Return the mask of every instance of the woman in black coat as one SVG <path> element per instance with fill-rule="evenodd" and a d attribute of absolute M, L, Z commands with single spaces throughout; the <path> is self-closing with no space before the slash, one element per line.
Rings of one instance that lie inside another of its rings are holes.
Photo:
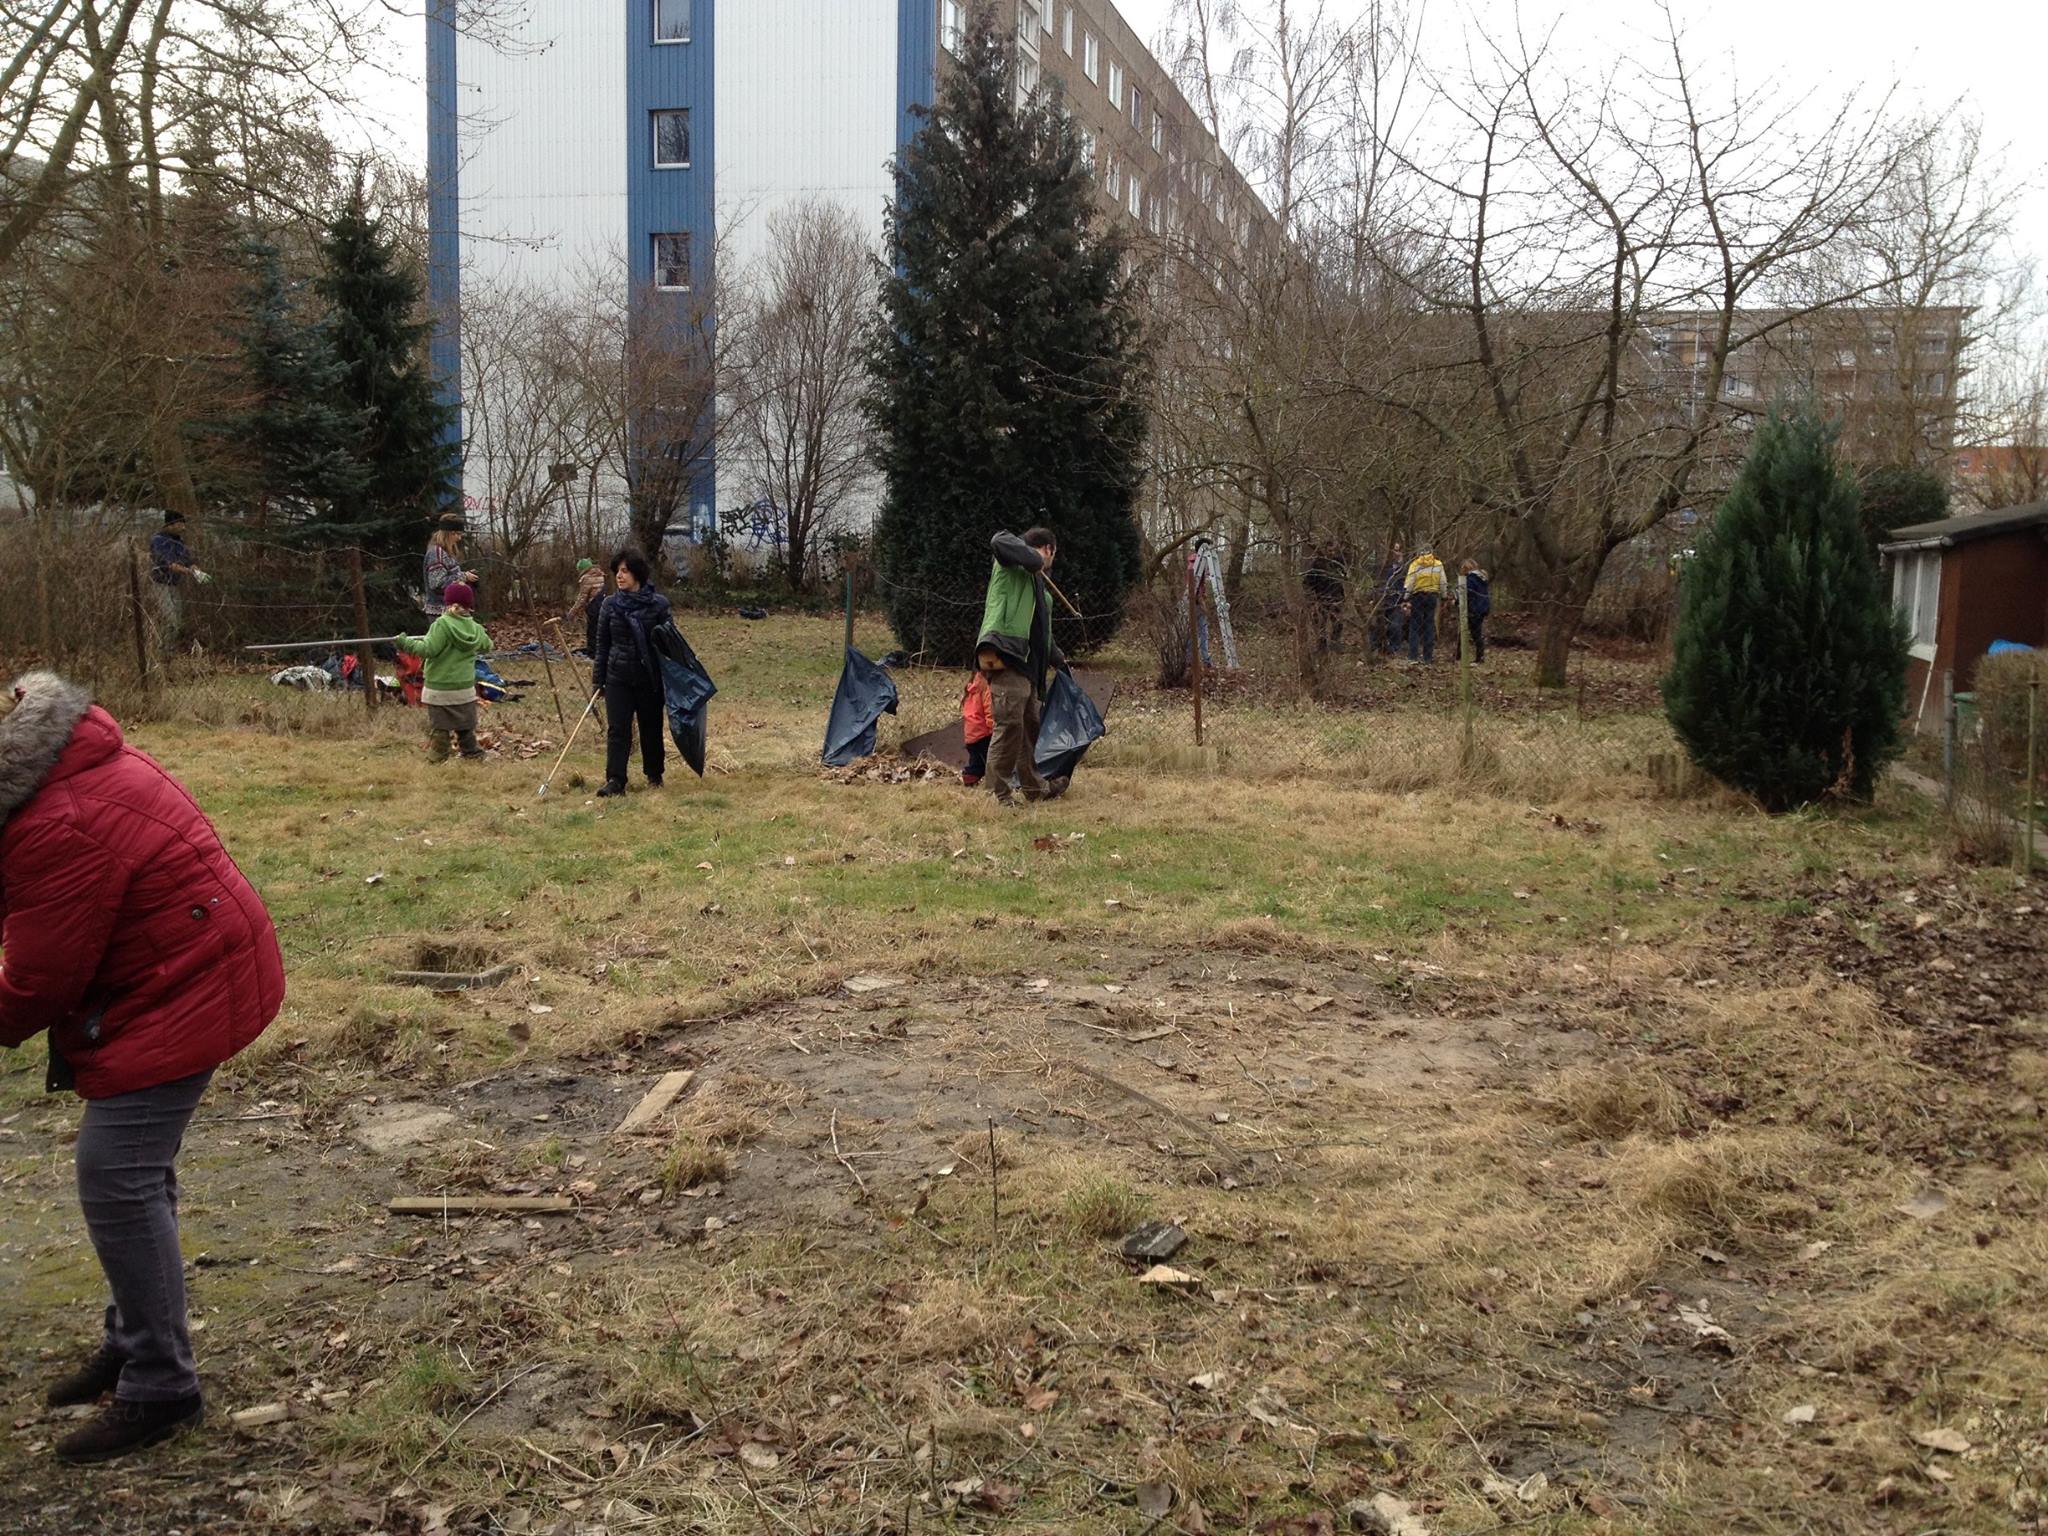
<path fill-rule="evenodd" d="M 604 692 L 608 724 L 605 784 L 597 791 L 600 797 L 623 795 L 634 725 L 638 720 L 643 771 L 650 787 L 659 788 L 664 780 L 665 754 L 663 725 L 664 693 L 650 632 L 672 617 L 670 602 L 652 587 L 652 569 L 647 559 L 635 550 L 621 550 L 610 562 L 617 590 L 605 598 L 598 618 L 593 681 Z"/>

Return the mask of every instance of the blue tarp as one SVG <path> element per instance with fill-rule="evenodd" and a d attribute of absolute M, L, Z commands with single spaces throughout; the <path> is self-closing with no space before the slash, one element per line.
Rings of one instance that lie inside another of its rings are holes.
<path fill-rule="evenodd" d="M 849 646 L 828 722 L 821 760 L 828 766 L 843 766 L 876 752 L 878 723 L 881 714 L 897 712 L 898 692 L 895 682 L 881 666 Z"/>
<path fill-rule="evenodd" d="M 1071 776 L 1088 747 L 1105 733 L 1105 722 L 1096 705 L 1068 673 L 1055 671 L 1042 712 L 1041 723 L 1034 750 L 1034 763 L 1041 776 L 1047 779 Z"/>
<path fill-rule="evenodd" d="M 672 738 L 688 765 L 701 777 L 705 768 L 708 700 L 717 692 L 716 686 L 672 620 L 655 627 L 649 638 L 662 678 L 665 708 Z"/>

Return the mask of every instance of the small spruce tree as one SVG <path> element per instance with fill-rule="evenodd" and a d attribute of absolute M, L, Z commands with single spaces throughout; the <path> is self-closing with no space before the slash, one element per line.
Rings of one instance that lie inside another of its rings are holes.
<path fill-rule="evenodd" d="M 1747 460 L 1682 578 L 1673 662 L 1663 686 L 1667 714 L 1681 742 L 1702 770 L 1755 796 L 1770 811 L 1789 810 L 1835 794 L 1867 801 L 1884 765 L 1899 752 L 1907 642 L 1860 521 L 1856 482 L 1834 462 L 1832 432 L 1809 412 L 1780 412 L 1758 428 Z"/>
<path fill-rule="evenodd" d="M 359 414 L 360 429 L 353 457 L 368 470 L 359 499 L 335 507 L 315 525 L 323 536 L 393 556 L 421 544 L 432 518 L 460 500 L 452 438 L 456 408 L 440 399 L 426 359 L 429 324 L 421 313 L 421 284 L 371 209 L 360 175 L 322 239 L 319 289 L 328 307 L 328 330 L 342 370 L 340 405 Z"/>
<path fill-rule="evenodd" d="M 895 200 L 886 217 L 893 268 L 883 275 L 880 309 L 868 349 L 868 409 L 885 486 L 873 541 L 892 628 L 903 646 L 939 663 L 965 662 L 977 637 L 993 532 L 1047 524 L 1060 540 L 1055 580 L 1089 618 L 1059 618 L 1059 642 L 1070 652 L 1101 644 L 1113 634 L 1139 570 L 1140 536 L 1133 505 L 1142 475 L 1144 357 L 1122 237 L 1095 218 L 1095 184 L 1071 119 L 1046 101 L 1017 105 L 1011 52 L 983 5 L 895 173 Z"/>

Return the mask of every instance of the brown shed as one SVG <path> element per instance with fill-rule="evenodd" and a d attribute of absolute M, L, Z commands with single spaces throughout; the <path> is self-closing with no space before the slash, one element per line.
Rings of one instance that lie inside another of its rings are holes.
<path fill-rule="evenodd" d="M 1911 638 L 1908 705 L 1916 729 L 1940 728 L 1945 676 L 1957 693 L 1971 689 L 1977 664 L 1995 641 L 2005 640 L 2038 647 L 2048 645 L 2048 501 L 1990 512 L 1966 515 L 1894 529 L 1882 549 L 1891 570 L 1895 603 L 1908 622 Z"/>

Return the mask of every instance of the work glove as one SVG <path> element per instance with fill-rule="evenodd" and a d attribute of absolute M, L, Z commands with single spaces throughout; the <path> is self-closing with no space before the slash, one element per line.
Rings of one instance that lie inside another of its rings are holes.
<path fill-rule="evenodd" d="M 202 585 L 211 584 L 213 577 L 202 569 L 194 568 L 192 573 L 195 583 Z"/>

